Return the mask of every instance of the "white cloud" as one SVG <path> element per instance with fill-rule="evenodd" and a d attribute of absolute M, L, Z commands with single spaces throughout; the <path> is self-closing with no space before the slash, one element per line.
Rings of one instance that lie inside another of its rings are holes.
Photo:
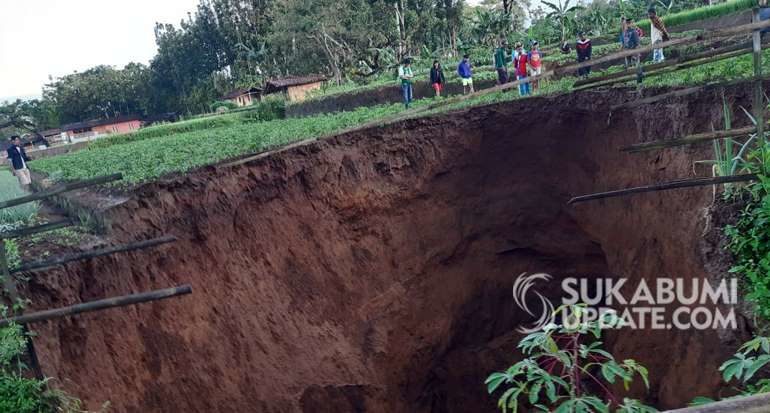
<path fill-rule="evenodd" d="M 0 0 L 0 93 L 0 97 L 38 95 L 50 75 L 57 77 L 100 64 L 106 64 L 120 67 L 131 61 L 147 63 L 156 51 L 153 29 L 156 21 L 176 24 L 196 9 L 197 0 Z"/>

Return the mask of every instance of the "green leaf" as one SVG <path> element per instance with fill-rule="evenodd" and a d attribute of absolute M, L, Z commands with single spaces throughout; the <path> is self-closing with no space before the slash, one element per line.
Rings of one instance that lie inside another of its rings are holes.
<path fill-rule="evenodd" d="M 541 389 L 542 385 L 542 381 L 537 381 L 539 382 L 534 383 L 529 390 L 529 402 L 533 405 L 537 403 L 539 399 L 539 393 Z"/>

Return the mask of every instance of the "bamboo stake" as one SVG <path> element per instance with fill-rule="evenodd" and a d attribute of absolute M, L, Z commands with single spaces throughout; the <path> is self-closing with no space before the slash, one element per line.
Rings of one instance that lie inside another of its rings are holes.
<path fill-rule="evenodd" d="M 723 53 L 715 53 L 709 57 L 703 57 L 697 60 L 690 60 L 680 63 L 676 61 L 666 62 L 650 66 L 643 68 L 645 78 L 649 77 L 653 77 L 692 67 L 740 56 L 746 54 L 751 53 L 751 48 Z M 605 81 L 587 84 L 574 88 L 574 90 L 583 90 L 627 82 L 637 78 L 636 69 L 634 69 L 632 74 L 627 71 L 621 72 L 622 76 L 614 79 L 610 79 Z M 652 66 L 658 66 L 653 69 Z"/>
<path fill-rule="evenodd" d="M 573 72 L 580 68 L 591 66 L 616 60 L 622 58 L 651 52 L 653 49 L 664 48 L 672 46 L 689 44 L 701 42 L 712 39 L 727 37 L 742 33 L 747 33 L 757 29 L 762 29 L 770 27 L 770 20 L 758 22 L 704 33 L 699 35 L 674 39 L 668 41 L 634 49 L 630 49 L 604 56 L 594 60 L 590 60 L 580 63 L 555 69 L 556 74 L 560 74 Z"/>
<path fill-rule="evenodd" d="M 11 270 L 11 274 L 27 271 L 46 269 L 74 261 L 99 257 L 116 253 L 124 252 L 151 247 L 176 241 L 178 239 L 173 236 L 164 236 L 158 238 L 96 250 L 58 257 L 53 259 L 33 262 L 20 265 L 18 268 Z"/>
<path fill-rule="evenodd" d="M 0 238 L 10 239 L 54 230 L 70 226 L 73 224 L 70 219 L 63 220 L 52 222 L 31 227 L 28 227 L 4 232 L 0 232 Z"/>
<path fill-rule="evenodd" d="M 755 174 L 745 174 L 711 178 L 702 178 L 686 179 L 638 187 L 597 193 L 574 197 L 568 201 L 568 205 L 591 200 L 602 199 L 640 193 L 651 192 L 673 189 L 737 182 L 749 181 L 758 179 Z"/>
<path fill-rule="evenodd" d="M 694 144 L 720 139 L 733 137 L 751 134 L 756 132 L 756 127 L 751 126 L 741 128 L 701 133 L 690 135 L 677 139 L 658 140 L 649 142 L 639 143 L 620 148 L 623 152 L 635 153 L 658 149 Z"/>
<path fill-rule="evenodd" d="M 750 53 L 752 49 L 752 44 L 748 42 L 738 44 L 721 48 L 704 51 L 689 55 L 682 56 L 659 63 L 644 66 L 645 74 L 650 73 L 659 69 L 715 56 L 728 53 L 743 52 L 739 54 Z M 629 69 L 623 71 L 602 76 L 579 80 L 575 82 L 574 86 L 579 87 L 583 86 L 615 79 L 627 76 L 636 76 L 636 69 Z"/>
<path fill-rule="evenodd" d="M 5 327 L 12 323 L 21 324 L 35 323 L 78 314 L 86 312 L 90 312 L 159 300 L 192 293 L 192 289 L 189 283 L 176 287 L 110 298 L 88 302 L 65 307 L 37 312 L 0 320 L 0 328 Z"/>
<path fill-rule="evenodd" d="M 728 82 L 716 82 L 688 88 L 680 89 L 674 91 L 652 96 L 647 98 L 637 100 L 611 106 L 610 110 L 613 111 L 623 108 L 629 108 L 648 104 L 674 97 L 681 97 L 717 87 L 723 87 L 742 83 L 750 81 L 762 80 L 763 81 L 770 80 L 770 76 L 763 76 L 758 79 L 753 76 L 752 77 L 733 80 Z"/>
<path fill-rule="evenodd" d="M 761 394 L 731 398 L 702 405 L 673 410 L 669 410 L 663 413 L 732 413 L 736 412 L 747 413 L 770 413 L 770 392 Z"/>
<path fill-rule="evenodd" d="M 7 208 L 43 199 L 66 192 L 87 187 L 115 181 L 122 179 L 122 174 L 118 173 L 117 174 L 107 175 L 74 182 L 58 185 L 47 190 L 22 197 L 0 202 L 0 209 Z"/>

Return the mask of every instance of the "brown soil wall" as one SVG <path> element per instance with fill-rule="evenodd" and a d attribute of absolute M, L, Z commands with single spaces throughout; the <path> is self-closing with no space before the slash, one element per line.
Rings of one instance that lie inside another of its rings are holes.
<path fill-rule="evenodd" d="M 108 210 L 115 242 L 170 232 L 180 241 L 158 249 L 93 260 L 35 276 L 28 287 L 35 308 L 46 308 L 190 282 L 195 292 L 183 298 L 84 315 L 35 325 L 41 362 L 47 375 L 65 378 L 62 385 L 96 407 L 108 399 L 116 412 L 476 412 L 497 410 L 493 398 L 486 395 L 482 380 L 492 371 L 505 368 L 515 360 L 516 326 L 529 320 L 514 305 L 510 292 L 514 278 L 522 272 L 545 271 L 557 276 L 620 276 L 650 279 L 663 275 L 691 278 L 711 276 L 708 255 L 714 249 L 701 239 L 707 224 L 705 210 L 712 202 L 712 188 L 697 188 L 565 206 L 572 195 L 692 176 L 692 161 L 710 156 L 701 149 L 679 149 L 644 155 L 623 155 L 616 148 L 631 143 L 703 130 L 721 118 L 719 98 L 712 91 L 631 111 L 608 112 L 608 107 L 629 97 L 623 92 L 589 92 L 551 98 L 537 98 L 489 106 L 352 133 L 282 151 L 238 167 L 208 167 L 133 189 L 127 202 Z M 608 338 L 620 358 L 633 357 L 648 365 L 653 386 L 647 398 L 661 408 L 681 406 L 697 395 L 713 395 L 721 389 L 717 366 L 732 353 L 739 339 L 734 332 L 625 331 Z M 747 103 L 750 95 L 741 87 L 727 93 L 737 102 Z"/>

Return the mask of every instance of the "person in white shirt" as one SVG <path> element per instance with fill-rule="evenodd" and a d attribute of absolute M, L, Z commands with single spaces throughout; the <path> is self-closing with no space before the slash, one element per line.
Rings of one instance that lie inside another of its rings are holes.
<path fill-rule="evenodd" d="M 669 35 L 662 20 L 658 17 L 655 8 L 651 7 L 648 11 L 648 15 L 650 22 L 650 35 L 651 45 L 669 40 Z M 663 62 L 665 59 L 662 48 L 653 49 L 653 62 L 658 63 Z"/>

